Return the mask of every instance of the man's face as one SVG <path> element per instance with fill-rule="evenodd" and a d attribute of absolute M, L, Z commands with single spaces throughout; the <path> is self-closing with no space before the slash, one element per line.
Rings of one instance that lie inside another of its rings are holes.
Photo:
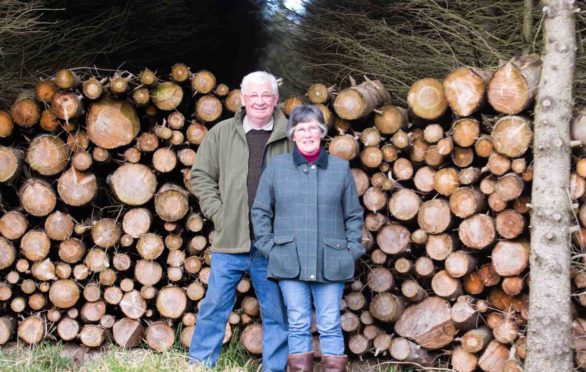
<path fill-rule="evenodd" d="M 265 125 L 270 121 L 275 107 L 279 99 L 278 95 L 273 94 L 272 87 L 270 82 L 258 83 L 252 82 L 247 85 L 247 93 L 241 95 L 241 101 L 243 106 L 245 107 L 246 115 L 251 123 L 251 125 Z"/>

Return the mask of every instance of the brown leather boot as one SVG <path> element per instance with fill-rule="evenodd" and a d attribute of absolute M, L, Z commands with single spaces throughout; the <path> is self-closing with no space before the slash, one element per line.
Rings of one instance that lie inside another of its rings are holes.
<path fill-rule="evenodd" d="M 346 372 L 346 366 L 348 359 L 348 355 L 322 355 L 320 364 L 323 372 Z"/>
<path fill-rule="evenodd" d="M 288 364 L 290 372 L 313 372 L 313 352 L 305 352 L 307 353 L 289 354 L 288 357 Z"/>

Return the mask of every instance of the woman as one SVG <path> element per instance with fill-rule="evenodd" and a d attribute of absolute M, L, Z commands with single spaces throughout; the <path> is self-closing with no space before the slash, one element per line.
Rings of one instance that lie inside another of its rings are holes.
<path fill-rule="evenodd" d="M 340 325 L 340 305 L 345 282 L 353 279 L 355 262 L 364 252 L 361 242 L 363 215 L 348 162 L 327 154 L 321 145 L 326 129 L 322 112 L 316 106 L 304 105 L 295 108 L 291 113 L 288 125 L 288 136 L 296 145 L 293 153 L 276 156 L 263 172 L 252 210 L 252 218 L 257 248 L 269 258 L 268 276 L 278 281 L 286 304 L 288 320 L 289 371 L 311 371 L 313 364 L 311 326 L 313 297 L 322 355 L 321 364 L 324 371 L 344 371 L 347 360 L 344 350 L 344 341 Z"/>

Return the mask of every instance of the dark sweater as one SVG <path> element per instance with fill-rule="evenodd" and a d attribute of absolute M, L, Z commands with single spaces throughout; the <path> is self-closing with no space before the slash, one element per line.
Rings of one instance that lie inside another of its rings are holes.
<path fill-rule="evenodd" d="M 251 129 L 246 135 L 248 145 L 249 153 L 248 167 L 247 184 L 248 193 L 249 213 L 252 208 L 260 180 L 263 163 L 264 150 L 271 133 L 270 131 L 259 130 Z M 251 237 L 254 237 L 251 222 L 250 227 Z"/>

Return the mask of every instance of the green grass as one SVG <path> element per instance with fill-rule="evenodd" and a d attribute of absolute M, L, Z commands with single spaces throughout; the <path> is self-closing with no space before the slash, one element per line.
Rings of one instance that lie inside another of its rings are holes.
<path fill-rule="evenodd" d="M 0 372 L 7 372 L 147 372 L 173 372 L 177 371 L 192 372 L 253 372 L 260 371 L 260 362 L 258 358 L 252 358 L 238 343 L 238 337 L 232 337 L 230 343 L 224 346 L 222 353 L 216 367 L 212 370 L 200 367 L 190 366 L 186 350 L 177 345 L 167 352 L 157 353 L 145 347 L 127 350 L 116 346 L 111 346 L 105 350 L 95 350 L 87 352 L 75 345 L 58 343 L 44 343 L 31 348 L 20 343 L 16 348 L 0 348 Z M 362 362 L 353 362 L 348 370 L 352 372 L 370 371 L 375 372 L 406 372 L 416 370 L 405 365 L 394 365 L 387 362 L 380 363 L 375 360 L 366 360 Z"/>

